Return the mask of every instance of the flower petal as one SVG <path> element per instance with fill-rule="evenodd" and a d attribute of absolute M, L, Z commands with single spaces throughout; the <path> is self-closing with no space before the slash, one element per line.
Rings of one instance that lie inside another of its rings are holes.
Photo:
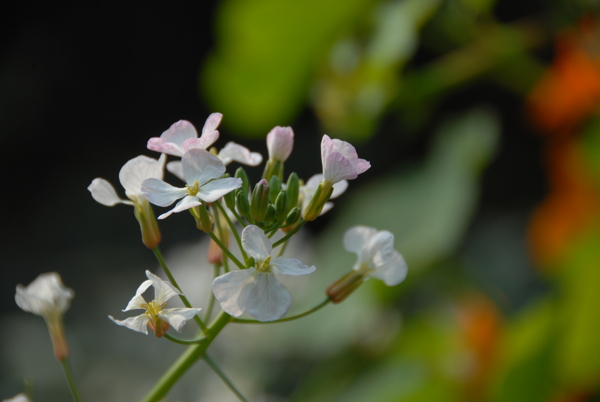
<path fill-rule="evenodd" d="M 176 331 L 181 332 L 183 327 L 186 322 L 194 317 L 202 309 L 198 308 L 170 308 L 168 309 L 164 309 L 159 312 L 158 315 L 161 319 L 169 323 Z"/>
<path fill-rule="evenodd" d="M 123 311 L 126 311 L 138 309 L 145 309 L 143 305 L 147 304 L 145 300 L 142 295 L 152 284 L 152 280 L 145 280 L 138 288 L 134 296 L 130 301 L 127 306 Z"/>
<path fill-rule="evenodd" d="M 292 258 L 280 258 L 271 259 L 270 265 L 275 268 L 274 272 L 279 275 L 290 275 L 295 276 L 308 274 L 314 272 L 317 268 L 314 266 L 308 266 L 303 264 L 300 260 Z"/>
<path fill-rule="evenodd" d="M 167 162 L 166 168 L 168 171 L 183 181 L 185 181 L 183 174 L 183 170 L 182 163 L 181 161 L 172 161 L 168 163 Z"/>
<path fill-rule="evenodd" d="M 148 270 L 145 271 L 146 275 L 151 282 L 155 290 L 154 300 L 159 303 L 165 302 L 171 298 L 180 294 L 180 293 L 173 285 L 168 282 L 163 280 Z"/>
<path fill-rule="evenodd" d="M 246 311 L 258 320 L 263 322 L 268 321 L 273 321 L 283 317 L 288 311 L 291 306 L 291 296 L 286 288 L 272 273 L 264 272 L 257 272 L 254 276 L 256 283 L 249 291 L 246 302 Z"/>
<path fill-rule="evenodd" d="M 242 186 L 242 180 L 238 178 L 225 178 L 211 181 L 201 186 L 197 195 L 197 197 L 209 203 L 216 201 L 224 195 Z"/>
<path fill-rule="evenodd" d="M 344 236 L 344 246 L 346 250 L 354 253 L 358 255 L 360 262 L 364 262 L 367 260 L 363 258 L 363 249 L 372 237 L 377 233 L 376 229 L 364 226 L 356 226 L 348 230 L 347 230 Z"/>
<path fill-rule="evenodd" d="M 338 197 L 344 193 L 347 189 L 349 184 L 347 180 L 341 180 L 333 185 L 333 191 L 331 196 L 330 199 L 334 199 Z"/>
<path fill-rule="evenodd" d="M 178 202 L 174 208 L 170 211 L 169 210 L 169 215 L 172 213 L 177 213 L 191 208 L 202 204 L 198 197 L 194 196 L 190 196 L 188 195 Z M 164 218 L 160 218 L 158 219 L 162 219 Z"/>
<path fill-rule="evenodd" d="M 242 232 L 242 246 L 245 251 L 258 262 L 266 260 L 270 255 L 272 251 L 272 245 L 270 241 L 263 232 L 263 230 L 254 225 L 247 225 Z"/>
<path fill-rule="evenodd" d="M 120 203 L 128 204 L 132 204 L 130 201 L 122 200 L 117 194 L 115 189 L 109 182 L 104 179 L 100 178 L 95 178 L 92 182 L 87 188 L 90 192 L 93 198 L 99 203 L 106 206 L 113 206 Z"/>
<path fill-rule="evenodd" d="M 69 308 L 71 299 L 74 297 L 74 292 L 63 285 L 60 275 L 54 272 L 41 274 L 27 286 L 17 285 L 15 297 L 16 304 L 22 309 L 27 312 L 42 316 L 58 313 L 63 314 Z"/>
<path fill-rule="evenodd" d="M 170 126 L 170 128 L 161 134 L 160 138 L 156 137 L 149 139 L 147 147 L 151 150 L 177 156 L 182 156 L 184 152 L 182 148 L 183 144 L 187 139 L 196 138 L 198 137 L 197 132 L 193 125 L 189 121 L 181 120 Z"/>
<path fill-rule="evenodd" d="M 392 255 L 387 262 L 374 271 L 370 276 L 376 278 L 383 280 L 387 286 L 394 286 L 400 283 L 406 278 L 408 269 L 407 265 L 403 257 L 398 252 L 394 251 Z"/>
<path fill-rule="evenodd" d="M 162 154 L 158 160 L 141 155 L 128 161 L 121 169 L 119 175 L 119 179 L 122 185 L 125 189 L 128 196 L 139 194 L 142 192 L 141 187 L 144 180 L 148 178 L 163 179 L 163 169 L 166 159 L 165 154 Z"/>
<path fill-rule="evenodd" d="M 292 151 L 293 147 L 294 134 L 291 127 L 283 127 L 277 126 L 268 133 L 266 141 L 269 154 L 269 159 L 285 162 L 288 158 Z"/>
<path fill-rule="evenodd" d="M 143 181 L 142 186 L 142 191 L 148 200 L 153 204 L 164 207 L 171 205 L 172 203 L 188 194 L 187 189 L 174 187 L 161 180 L 154 178 L 150 178 Z"/>
<path fill-rule="evenodd" d="M 211 133 L 216 130 L 216 129 L 219 125 L 222 119 L 223 115 L 220 113 L 212 113 L 207 119 L 203 127 L 202 132 L 202 136 L 203 136 L 208 133 Z"/>
<path fill-rule="evenodd" d="M 241 316 L 246 308 L 246 301 L 249 291 L 256 286 L 256 282 L 253 276 L 255 272 L 255 268 L 250 268 L 245 270 L 238 270 L 229 272 L 214 279 L 212 286 L 213 292 L 220 304 L 222 309 L 229 314 L 235 317 Z"/>
<path fill-rule="evenodd" d="M 221 178 L 226 169 L 222 161 L 216 156 L 203 149 L 191 149 L 182 156 L 182 165 L 183 175 L 186 183 L 191 186 L 192 186 L 196 180 L 201 186 L 211 180 Z"/>
<path fill-rule="evenodd" d="M 148 327 L 149 317 L 145 314 L 137 316 L 128 318 L 124 320 L 117 320 L 112 317 L 109 314 L 108 318 L 112 321 L 118 325 L 126 327 L 130 329 L 147 335 L 148 331 L 147 332 Z"/>
<path fill-rule="evenodd" d="M 243 164 L 250 166 L 257 166 L 262 162 L 263 158 L 261 154 L 256 152 L 251 152 L 245 147 L 234 142 L 229 142 L 219 151 L 218 156 L 223 162 L 226 167 L 229 164 L 234 161 Z"/>

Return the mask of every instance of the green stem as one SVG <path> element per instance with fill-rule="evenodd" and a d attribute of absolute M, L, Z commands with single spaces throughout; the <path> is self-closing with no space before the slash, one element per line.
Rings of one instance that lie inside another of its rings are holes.
<path fill-rule="evenodd" d="M 214 294 L 211 290 L 210 292 L 209 299 L 204 318 L 207 322 L 209 321 L 212 313 L 212 311 L 214 304 L 215 299 Z M 219 265 L 215 264 L 213 267 L 214 271 L 214 276 L 215 278 L 219 275 L 220 271 Z"/>
<path fill-rule="evenodd" d="M 71 368 L 67 358 L 61 361 L 62 367 L 68 383 L 68 385 L 74 401 L 81 402 L 82 400 L 75 382 Z"/>
<path fill-rule="evenodd" d="M 241 269 L 246 269 L 246 267 L 234 256 L 222 242 L 213 232 L 209 232 L 208 234 L 209 234 L 211 238 L 234 263 Z"/>
<path fill-rule="evenodd" d="M 197 344 L 189 346 L 186 350 L 171 366 L 150 391 L 142 400 L 142 402 L 160 402 L 178 380 L 182 377 L 185 372 L 196 363 L 196 361 L 204 356 L 208 347 L 214 339 L 220 332 L 231 320 L 231 316 L 224 312 L 221 312 L 210 325 L 205 333 L 206 337 L 204 340 Z"/>
<path fill-rule="evenodd" d="M 283 243 L 282 247 L 279 249 L 278 256 L 276 257 L 281 257 L 284 253 L 286 248 L 289 243 L 289 238 Z"/>
<path fill-rule="evenodd" d="M 221 379 L 227 386 L 237 397 L 240 401 L 244 402 L 248 402 L 248 401 L 235 386 L 232 382 L 226 375 L 214 362 L 209 356 L 205 354 L 204 359 L 211 368 Z"/>
<path fill-rule="evenodd" d="M 296 225 L 294 229 L 287 233 L 284 237 L 273 243 L 272 248 L 276 247 L 286 241 L 292 236 L 298 232 L 304 225 L 308 221 L 302 220 Z"/>
<path fill-rule="evenodd" d="M 223 216 L 224 216 L 235 238 L 239 248 L 245 261 L 248 259 L 247 255 L 244 250 L 242 246 L 241 239 L 237 230 L 234 223 L 232 222 L 221 203 L 220 202 L 216 202 L 217 207 L 221 211 Z M 236 219 L 237 217 L 239 222 L 239 216 L 238 218 L 236 213 Z M 244 227 L 247 225 L 243 225 Z"/>
<path fill-rule="evenodd" d="M 178 344 L 187 345 L 191 345 L 198 344 L 206 339 L 206 337 L 202 336 L 199 338 L 191 340 L 185 340 L 174 337 L 167 333 L 165 333 L 163 337 L 167 339 L 170 341 Z"/>
<path fill-rule="evenodd" d="M 186 307 L 192 308 L 191 304 L 183 293 L 181 289 L 173 276 L 170 271 L 162 255 L 158 247 L 153 248 L 152 250 L 172 285 L 179 290 L 180 294 L 178 295 Z M 206 332 L 207 328 L 203 321 L 202 321 L 198 315 L 194 315 L 194 319 L 197 324 L 202 330 L 204 332 Z"/>
<path fill-rule="evenodd" d="M 247 324 L 268 324 L 284 322 L 295 320 L 303 317 L 313 313 L 319 310 L 331 302 L 331 298 L 328 298 L 322 302 L 322 303 L 311 309 L 303 313 L 290 317 L 279 319 L 279 320 L 263 322 L 261 321 L 246 319 L 232 318 L 232 323 Z"/>

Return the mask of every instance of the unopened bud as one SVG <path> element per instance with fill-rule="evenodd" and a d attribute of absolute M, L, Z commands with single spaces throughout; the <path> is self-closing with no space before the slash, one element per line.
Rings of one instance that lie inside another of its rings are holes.
<path fill-rule="evenodd" d="M 297 222 L 300 217 L 300 208 L 296 207 L 289 212 L 287 216 L 284 224 L 285 226 L 289 226 L 293 225 Z"/>
<path fill-rule="evenodd" d="M 250 210 L 250 216 L 253 221 L 258 222 L 262 222 L 264 221 L 269 203 L 268 184 L 266 180 L 262 178 L 256 185 L 253 192 L 251 197 Z"/>
<path fill-rule="evenodd" d="M 287 194 L 286 190 L 281 190 L 277 197 L 275 201 L 275 211 L 276 209 L 275 218 L 279 221 L 283 221 L 286 217 L 289 210 L 288 211 L 287 202 Z"/>
<path fill-rule="evenodd" d="M 249 193 L 249 183 L 250 183 L 247 175 L 245 171 L 242 167 L 239 167 L 236 171 L 235 176 L 236 178 L 240 178 L 242 181 L 242 187 L 248 195 Z"/>
<path fill-rule="evenodd" d="M 338 303 L 342 301 L 347 297 L 355 290 L 364 282 L 364 277 L 359 271 L 353 270 L 348 273 L 340 278 L 332 284 L 326 289 L 326 293 L 330 298 L 333 303 Z"/>
<path fill-rule="evenodd" d="M 269 181 L 269 200 L 273 203 L 274 203 L 276 198 L 280 192 L 282 188 L 281 181 L 278 176 L 272 176 L 270 180 Z"/>
<path fill-rule="evenodd" d="M 299 189 L 300 185 L 298 176 L 295 172 L 290 174 L 286 184 L 286 188 L 288 203 L 288 211 L 297 206 L 298 202 Z"/>
<path fill-rule="evenodd" d="M 244 217 L 248 218 L 250 214 L 250 206 L 247 193 L 242 189 L 242 190 L 237 192 L 236 199 L 236 207 L 239 214 Z"/>

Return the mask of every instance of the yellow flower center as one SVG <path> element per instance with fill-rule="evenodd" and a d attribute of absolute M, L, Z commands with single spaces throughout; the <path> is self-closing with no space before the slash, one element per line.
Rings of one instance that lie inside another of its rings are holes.
<path fill-rule="evenodd" d="M 197 180 L 196 180 L 192 186 L 190 186 L 186 184 L 186 188 L 188 192 L 189 195 L 196 196 L 199 191 L 199 184 Z"/>
<path fill-rule="evenodd" d="M 256 270 L 259 272 L 271 272 L 270 265 L 271 256 L 269 256 L 262 262 L 257 262 L 256 265 Z"/>

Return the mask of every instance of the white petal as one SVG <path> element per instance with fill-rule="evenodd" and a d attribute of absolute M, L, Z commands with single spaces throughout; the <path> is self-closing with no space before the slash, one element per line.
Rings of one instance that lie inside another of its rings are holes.
<path fill-rule="evenodd" d="M 226 166 L 233 161 L 250 166 L 257 166 L 262 162 L 263 158 L 261 154 L 255 152 L 251 152 L 245 147 L 236 143 L 232 142 L 228 142 L 223 149 L 220 150 L 218 156 L 223 162 Z"/>
<path fill-rule="evenodd" d="M 150 178 L 163 179 L 163 169 L 166 158 L 165 154 L 162 154 L 159 160 L 158 160 L 141 155 L 128 161 L 121 169 L 119 175 L 119 179 L 129 196 L 130 193 L 135 195 L 141 193 L 141 189 L 142 183 L 145 179 Z"/>
<path fill-rule="evenodd" d="M 106 206 L 113 206 L 119 203 L 132 204 L 131 202 L 120 199 L 115 190 L 113 186 L 107 181 L 101 178 L 95 178 L 92 182 L 87 188 L 91 193 L 92 197 L 99 203 Z"/>
<path fill-rule="evenodd" d="M 394 251 L 394 252 L 390 259 L 385 264 L 381 266 L 371 274 L 371 277 L 377 278 L 383 280 L 387 286 L 394 286 L 398 284 L 403 281 L 406 277 L 408 268 L 406 263 L 404 259 L 398 252 Z"/>
<path fill-rule="evenodd" d="M 147 335 L 148 331 L 147 332 L 149 317 L 145 314 L 137 316 L 128 318 L 124 320 L 115 320 L 112 316 L 108 316 L 109 319 L 118 325 L 126 327 L 130 329 Z"/>
<path fill-rule="evenodd" d="M 217 140 L 219 136 L 219 132 L 215 130 L 214 132 L 204 134 L 199 138 L 195 138 L 186 140 L 183 144 L 182 149 L 184 153 L 192 149 L 206 149 L 212 145 Z"/>
<path fill-rule="evenodd" d="M 174 144 L 181 148 L 184 142 L 189 139 L 198 137 L 197 131 L 193 125 L 189 121 L 181 120 L 171 125 L 169 129 L 162 133 L 160 137 L 164 142 Z"/>
<path fill-rule="evenodd" d="M 253 276 L 255 272 L 255 268 L 250 268 L 245 270 L 238 270 L 229 272 L 214 279 L 212 286 L 213 292 L 216 298 L 219 302 L 223 310 L 234 317 L 240 316 L 246 308 L 246 301 L 249 291 L 256 286 L 256 282 Z"/>
<path fill-rule="evenodd" d="M 154 178 L 148 178 L 142 184 L 142 191 L 148 200 L 153 204 L 164 207 L 171 205 L 172 203 L 188 194 L 187 189 L 183 188 L 177 188 L 168 184 L 161 180 Z"/>
<path fill-rule="evenodd" d="M 145 309 L 143 305 L 147 304 L 145 300 L 142 295 L 152 284 L 152 280 L 145 280 L 138 288 L 134 296 L 130 301 L 127 306 L 123 311 L 126 311 L 138 309 Z"/>
<path fill-rule="evenodd" d="M 26 287 L 18 284 L 16 288 L 15 300 L 18 306 L 26 312 L 30 312 L 37 315 L 44 316 L 55 314 L 63 314 L 69 308 L 71 299 L 74 297 L 74 291 L 64 286 L 60 277 L 56 272 L 47 273 L 41 274 Z"/>
<path fill-rule="evenodd" d="M 159 303 L 165 302 L 171 298 L 180 294 L 180 293 L 173 285 L 168 282 L 163 280 L 149 271 L 150 270 L 146 270 L 146 275 L 152 283 L 155 290 L 155 295 L 154 300 Z"/>
<path fill-rule="evenodd" d="M 246 302 L 246 311 L 258 320 L 263 322 L 276 320 L 283 317 L 288 311 L 291 306 L 291 297 L 288 290 L 276 278 L 272 273 L 263 272 L 254 274 L 256 281 L 256 285 L 252 287 L 248 294 Z"/>
<path fill-rule="evenodd" d="M 226 169 L 222 161 L 214 155 L 203 149 L 192 149 L 185 153 L 182 158 L 182 165 L 183 175 L 186 183 L 191 186 L 196 180 L 201 186 L 211 180 L 221 178 Z"/>
<path fill-rule="evenodd" d="M 164 141 L 162 138 L 155 137 L 148 140 L 147 147 L 150 150 L 167 154 L 180 157 L 183 155 L 183 151 L 180 146 L 173 143 Z"/>
<path fill-rule="evenodd" d="M 219 125 L 222 119 L 223 115 L 220 113 L 212 113 L 207 119 L 204 125 L 202 130 L 202 134 L 203 136 L 208 133 L 211 133 L 216 130 L 216 129 Z"/>
<path fill-rule="evenodd" d="M 168 171 L 183 181 L 185 181 L 183 174 L 183 169 L 181 161 L 172 161 L 168 163 L 167 163 L 166 167 Z"/>
<path fill-rule="evenodd" d="M 334 199 L 338 197 L 344 193 L 347 190 L 349 182 L 345 180 L 341 180 L 333 185 L 333 191 L 331 196 L 330 199 Z"/>
<path fill-rule="evenodd" d="M 194 196 L 190 196 L 188 195 L 178 202 L 174 208 L 170 211 L 169 216 L 171 212 L 172 213 L 177 213 L 191 208 L 202 204 L 198 197 Z"/>
<path fill-rule="evenodd" d="M 226 178 L 214 180 L 201 186 L 197 195 L 201 199 L 209 203 L 216 201 L 224 195 L 242 186 L 242 180 L 238 178 Z"/>
<path fill-rule="evenodd" d="M 254 225 L 247 225 L 242 232 L 242 246 L 245 251 L 258 262 L 259 261 L 264 261 L 272 253 L 272 245 L 270 241 L 263 232 L 263 230 Z"/>
<path fill-rule="evenodd" d="M 364 249 L 369 241 L 377 232 L 377 230 L 373 228 L 362 226 L 357 226 L 350 229 L 345 233 L 344 238 L 344 246 L 346 250 L 357 254 L 360 262 L 366 262 L 362 257 Z"/>
<path fill-rule="evenodd" d="M 270 265 L 275 268 L 274 272 L 279 275 L 290 275 L 295 276 L 308 274 L 314 272 L 316 268 L 315 266 L 308 266 L 303 264 L 300 260 L 292 258 L 280 258 L 271 259 Z"/>
<path fill-rule="evenodd" d="M 268 133 L 266 141 L 270 159 L 285 162 L 291 153 L 293 146 L 294 134 L 291 127 L 283 127 L 277 126 Z"/>
<path fill-rule="evenodd" d="M 171 308 L 167 309 L 164 309 L 158 314 L 160 318 L 169 323 L 176 331 L 181 332 L 183 327 L 186 322 L 194 317 L 202 309 L 198 308 Z"/>
<path fill-rule="evenodd" d="M 323 166 L 323 172 L 325 180 L 336 183 L 342 180 L 349 180 L 357 178 L 357 173 L 354 167 L 347 158 L 346 158 L 341 154 L 337 152 L 332 152 L 326 159 Z"/>

